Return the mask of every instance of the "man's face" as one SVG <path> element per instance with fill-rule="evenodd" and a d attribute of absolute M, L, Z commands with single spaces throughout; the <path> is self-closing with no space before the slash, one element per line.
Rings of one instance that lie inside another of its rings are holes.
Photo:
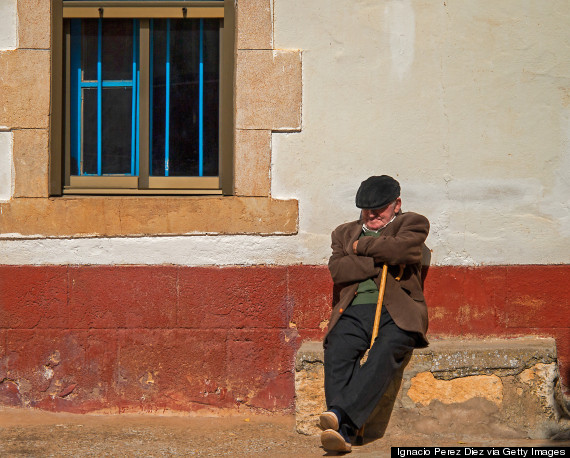
<path fill-rule="evenodd" d="M 401 199 L 399 196 L 396 200 L 384 207 L 375 209 L 362 209 L 362 219 L 367 228 L 375 231 L 382 228 L 400 211 L 401 205 Z"/>

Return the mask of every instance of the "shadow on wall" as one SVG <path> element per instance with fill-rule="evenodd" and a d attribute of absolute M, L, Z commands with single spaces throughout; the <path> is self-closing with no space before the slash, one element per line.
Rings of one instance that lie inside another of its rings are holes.
<path fill-rule="evenodd" d="M 422 265 L 421 277 L 422 283 L 422 290 L 424 287 L 425 281 L 427 277 L 429 269 L 431 262 L 431 251 L 428 246 L 424 243 L 423 245 L 422 243 L 422 257 L 421 261 Z"/>
<path fill-rule="evenodd" d="M 383 437 L 387 429 L 402 382 L 404 370 L 410 361 L 412 354 L 410 354 L 405 360 L 400 369 L 394 377 L 387 390 L 371 414 L 364 427 L 364 443 L 369 442 Z"/>

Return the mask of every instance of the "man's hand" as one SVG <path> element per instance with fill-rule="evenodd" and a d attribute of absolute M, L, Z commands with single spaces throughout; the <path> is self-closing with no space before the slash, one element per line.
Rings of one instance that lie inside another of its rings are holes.
<path fill-rule="evenodd" d="M 356 240 L 353 244 L 353 251 L 355 255 L 359 253 L 357 253 L 357 248 L 358 240 Z"/>

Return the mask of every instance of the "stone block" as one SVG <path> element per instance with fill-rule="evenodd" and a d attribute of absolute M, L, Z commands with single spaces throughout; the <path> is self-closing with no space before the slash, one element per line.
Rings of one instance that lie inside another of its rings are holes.
<path fill-rule="evenodd" d="M 0 96 L 0 126 L 6 126 L 14 129 L 25 128 L 32 128 L 47 129 L 49 124 L 50 94 L 50 50 L 17 49 L 17 50 L 0 52 Z"/>
<path fill-rule="evenodd" d="M 179 272 L 179 290 L 180 290 L 177 321 L 180 326 L 191 328 L 286 328 L 289 305 L 286 301 L 287 291 L 287 271 L 285 267 L 226 267 L 222 268 L 210 267 L 194 267 L 189 269 L 181 268 Z"/>
<path fill-rule="evenodd" d="M 226 407 L 234 402 L 228 398 L 224 380 L 226 365 L 226 331 L 219 330 L 147 329 L 119 331 L 119 356 L 117 372 L 117 391 L 123 411 L 133 411 L 162 412 L 166 409 L 175 410 L 192 410 L 210 407 Z"/>
<path fill-rule="evenodd" d="M 431 436 L 462 438 L 518 438 L 547 439 L 561 433 L 567 426 L 562 417 L 564 407 L 560 402 L 555 339 L 526 337 L 513 339 L 487 339 L 483 340 L 455 339 L 434 340 L 427 349 L 416 349 L 400 376 L 395 379 L 367 422 L 364 435 L 373 438 L 381 437 L 385 434 L 423 434 Z M 297 352 L 295 373 L 297 431 L 304 434 L 318 434 L 318 414 L 326 408 L 323 390 L 323 351 L 321 342 L 304 342 Z"/>
<path fill-rule="evenodd" d="M 271 152 L 271 131 L 267 130 L 243 130 L 239 129 L 236 131 L 235 148 L 235 194 L 239 196 L 269 196 L 271 191 L 270 174 Z"/>
<path fill-rule="evenodd" d="M 569 326 L 570 320 L 568 312 L 570 303 L 568 297 L 568 271 L 557 268 L 559 266 L 540 266 L 539 270 L 532 266 L 522 266 L 515 274 L 510 275 L 507 289 L 506 316 L 506 326 L 513 327 L 556 328 Z"/>
<path fill-rule="evenodd" d="M 232 375 L 228 390 L 231 391 L 237 403 L 252 408 L 270 411 L 283 411 L 287 412 L 293 410 L 292 402 L 294 395 L 294 370 L 292 362 L 297 343 L 297 335 L 295 330 L 264 329 L 237 329 L 230 332 L 228 336 L 228 374 Z"/>
<path fill-rule="evenodd" d="M 412 378 L 410 388 L 407 393 L 408 397 L 417 405 L 429 405 L 431 401 L 437 400 L 445 404 L 451 404 L 464 402 L 477 397 L 489 400 L 499 406 L 503 400 L 503 385 L 499 376 L 493 375 L 479 375 L 456 378 L 449 380 L 439 380 L 435 378 L 432 372 L 422 372 Z"/>
<path fill-rule="evenodd" d="M 18 0 L 18 21 L 19 43 L 19 48 L 46 49 L 50 49 L 51 12 L 50 8 L 51 2 L 43 0 Z"/>
<path fill-rule="evenodd" d="M 237 53 L 236 95 L 236 128 L 241 129 L 263 129 L 277 131 L 299 131 L 301 127 L 302 88 L 301 55 L 299 51 L 244 50 Z"/>
<path fill-rule="evenodd" d="M 206 405 L 212 407 L 229 407 L 235 405 L 235 401 L 227 389 L 227 346 L 227 331 L 219 329 L 207 329 L 203 330 L 189 329 L 177 329 L 174 335 L 175 341 L 172 348 L 172 352 L 165 356 L 161 363 L 162 371 L 162 379 L 165 384 L 165 394 L 177 401 L 183 410 L 202 408 Z"/>
<path fill-rule="evenodd" d="M 297 232 L 298 202 L 294 200 L 285 201 L 258 197 L 200 197 L 94 197 L 70 197 L 43 199 L 21 198 L 0 205 L 0 228 L 4 234 L 38 235 L 59 237 L 78 236 L 95 236 L 178 235 L 206 233 L 243 234 L 292 234 Z"/>
<path fill-rule="evenodd" d="M 48 131 L 44 129 L 24 129 L 24 130 L 14 130 L 14 147 L 13 151 L 14 157 L 15 183 L 14 197 L 48 197 L 49 193 L 48 188 L 48 160 L 49 156 L 48 145 Z"/>
<path fill-rule="evenodd" d="M 293 307 L 293 313 L 290 326 L 294 326 L 303 333 L 309 330 L 319 333 L 320 337 L 324 337 L 328 324 L 331 309 L 333 284 L 328 269 L 321 266 L 288 266 L 289 297 Z M 301 335 L 305 338 L 304 334 Z"/>
<path fill-rule="evenodd" d="M 49 268 L 32 266 L 0 266 L 0 327 L 11 329 L 27 329 L 66 328 L 68 324 L 67 303 L 67 267 L 53 266 Z"/>
<path fill-rule="evenodd" d="M 70 328 L 167 328 L 174 327 L 176 320 L 177 298 L 177 269 L 173 267 L 133 266 L 92 266 L 90 267 L 69 267 L 69 281 L 70 285 L 68 319 Z"/>
<path fill-rule="evenodd" d="M 429 304 L 430 331 L 437 333 L 442 332 L 447 334 L 451 333 L 476 335 L 480 334 L 485 335 L 499 331 L 502 324 L 506 299 L 507 269 L 503 266 L 495 266 L 484 269 L 475 269 L 464 267 L 454 268 L 452 272 L 433 266 L 429 270 L 426 282 L 426 289 L 425 294 Z"/>
<path fill-rule="evenodd" d="M 6 334 L 7 362 L 7 377 L 16 383 L 22 407 L 35 407 L 50 410 L 81 412 L 97 410 L 105 407 L 110 399 L 114 398 L 112 382 L 114 378 L 117 354 L 117 341 L 115 331 L 107 330 L 8 330 Z"/>
<path fill-rule="evenodd" d="M 515 375 L 521 372 L 525 367 L 529 367 L 539 361 L 547 363 L 556 362 L 557 354 L 554 339 L 530 338 L 515 339 L 496 339 L 490 338 L 482 340 L 472 339 L 465 339 L 463 345 L 459 340 L 451 339 L 434 340 L 428 348 L 416 350 L 409 367 L 420 367 L 420 361 L 429 361 L 429 370 L 437 378 L 443 380 L 450 380 L 456 378 L 483 374 L 487 375 L 494 374 L 501 376 Z"/>
<path fill-rule="evenodd" d="M 326 410 L 326 404 L 324 392 L 324 359 L 322 342 L 314 342 L 308 341 L 303 343 L 297 352 L 295 362 L 295 400 L 296 428 L 298 432 L 307 435 L 317 434 L 321 431 L 318 427 L 320 413 Z"/>
<path fill-rule="evenodd" d="M 271 49 L 273 40 L 273 24 L 271 0 L 243 0 L 238 3 L 237 18 L 237 49 Z"/>

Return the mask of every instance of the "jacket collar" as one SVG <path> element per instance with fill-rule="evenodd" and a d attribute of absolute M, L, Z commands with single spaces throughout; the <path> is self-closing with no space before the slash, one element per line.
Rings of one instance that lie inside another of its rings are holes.
<path fill-rule="evenodd" d="M 357 240 L 362 232 L 362 225 L 363 223 L 361 219 L 358 220 L 353 222 L 350 231 L 350 242 L 352 243 Z"/>
<path fill-rule="evenodd" d="M 357 240 L 360 235 L 364 222 L 361 217 L 357 221 L 353 222 L 354 226 L 351 230 L 351 240 Z M 392 231 L 391 228 L 393 228 L 395 223 L 400 215 L 402 215 L 401 211 L 394 216 L 396 216 L 385 228 L 384 234 L 390 235 Z"/>

